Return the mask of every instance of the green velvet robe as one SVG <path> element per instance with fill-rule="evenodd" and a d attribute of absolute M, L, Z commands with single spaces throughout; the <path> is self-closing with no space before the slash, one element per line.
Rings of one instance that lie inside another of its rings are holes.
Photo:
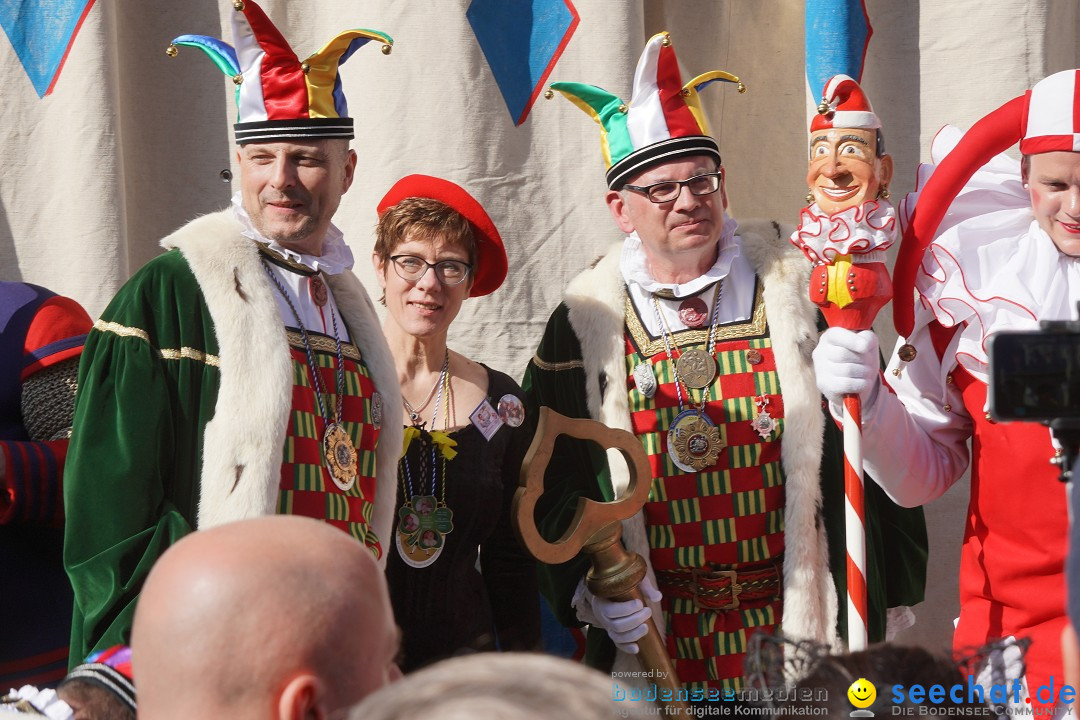
<path fill-rule="evenodd" d="M 138 593 L 153 563 L 171 544 L 194 529 L 276 512 L 283 443 L 291 410 L 292 368 L 285 331 L 254 243 L 241 235 L 230 211 L 201 217 L 162 241 L 169 250 L 140 269 L 114 298 L 88 337 L 82 358 L 73 430 L 65 472 L 65 566 L 75 591 L 71 661 L 78 664 L 91 650 L 128 641 Z M 356 277 L 348 272 L 326 278 L 352 340 L 358 346 L 375 387 L 386 398 L 396 398 L 400 392 L 393 363 L 371 302 Z M 372 526 L 384 543 L 390 536 L 402 426 L 400 403 L 386 402 L 376 457 L 377 491 Z"/>

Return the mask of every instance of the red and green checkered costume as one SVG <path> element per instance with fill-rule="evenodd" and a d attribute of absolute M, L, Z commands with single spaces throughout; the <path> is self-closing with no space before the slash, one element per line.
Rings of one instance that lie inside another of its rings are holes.
<path fill-rule="evenodd" d="M 728 443 L 741 447 L 733 461 L 738 471 L 726 473 L 745 510 L 760 505 L 764 542 L 743 544 L 743 557 L 771 556 L 781 549 L 771 537 L 781 531 L 784 539 L 783 618 L 776 617 L 777 608 L 743 608 L 734 622 L 744 625 L 728 636 L 716 635 L 714 619 L 723 613 L 665 613 L 694 626 L 685 632 L 669 621 L 675 634 L 688 638 L 676 641 L 675 656 L 707 656 L 697 651 L 701 636 L 718 637 L 726 644 L 717 655 L 734 655 L 745 640 L 745 628 L 771 626 L 780 619 L 786 631 L 805 637 L 828 637 L 844 626 L 843 606 L 836 607 L 835 597 L 844 597 L 842 446 L 839 430 L 825 414 L 813 378 L 810 354 L 821 327 L 806 292 L 809 268 L 801 254 L 787 242 L 788 230 L 770 222 L 741 222 L 736 239 L 756 276 L 758 287 L 751 322 L 721 326 L 717 346 L 726 353 L 758 343 L 764 361 L 752 373 L 777 373 L 778 387 L 762 384 L 742 367 L 723 367 L 737 385 L 714 384 L 714 390 L 732 398 L 728 409 L 745 417 L 723 429 Z M 636 314 L 626 312 L 628 298 L 620 267 L 623 244 L 619 242 L 596 264 L 573 279 L 550 319 L 522 383 L 533 413 L 542 404 L 570 417 L 589 418 L 632 432 L 636 412 L 661 424 L 652 408 L 631 408 L 627 335 Z M 871 638 L 883 639 L 886 607 L 921 602 L 925 578 L 925 530 L 921 510 L 898 509 L 870 482 L 867 491 L 870 622 Z M 628 480 L 626 468 L 608 464 L 605 452 L 590 443 L 562 436 L 555 442 L 536 516 L 541 531 L 550 541 L 558 538 L 572 519 L 579 497 L 609 502 Z M 572 603 L 589 561 L 581 556 L 564 564 L 542 568 L 540 585 L 557 617 L 569 627 L 583 625 Z M 672 473 L 662 479 L 667 498 L 686 500 L 677 508 L 701 507 L 701 499 L 724 494 L 716 481 L 723 474 L 709 470 L 689 475 L 693 480 L 678 489 L 688 497 L 675 497 L 677 477 L 665 457 L 665 430 L 646 438 L 648 453 Z M 649 513 L 673 511 L 656 497 L 640 514 L 623 523 L 625 546 L 659 565 L 664 553 L 675 561 L 678 552 L 659 548 L 658 538 L 650 536 Z M 585 661 L 598 668 L 631 671 L 641 668 L 635 657 L 616 652 L 606 632 L 589 630 Z M 771 400 L 765 409 L 780 422 L 783 440 L 778 467 L 774 439 L 763 443 L 748 422 L 755 412 L 752 398 L 760 387 Z M 740 562 L 738 542 L 713 549 L 714 531 L 736 522 L 733 505 L 730 517 L 714 524 L 689 523 L 697 538 L 677 543 Z M 682 663 L 688 684 L 709 683 L 707 670 L 694 670 Z M 742 473 L 750 467 L 761 487 L 744 490 Z M 659 340 L 647 352 L 665 358 Z M 733 451 L 725 449 L 719 462 L 731 464 Z M 682 345 L 702 347 L 704 336 Z M 725 416 L 713 414 L 712 403 L 708 413 L 720 425 Z M 662 525 L 660 533 L 689 524 Z M 784 517 L 774 512 L 783 503 Z M 721 678 L 731 666 L 714 674 Z"/>
<path fill-rule="evenodd" d="M 294 371 L 291 415 L 283 452 L 278 513 L 304 516 L 322 520 L 347 532 L 373 550 L 377 557 L 381 556 L 380 540 L 370 526 L 375 494 L 375 449 L 379 432 L 372 423 L 371 404 L 374 388 L 363 363 L 351 358 L 360 358 L 355 345 L 342 343 L 344 366 L 344 402 L 342 406 L 342 422 L 357 451 L 358 476 L 355 484 L 346 492 L 340 491 L 325 466 L 322 443 L 326 422 L 320 414 L 304 349 L 293 346 L 290 350 Z M 320 375 L 320 383 L 326 393 L 322 401 L 328 412 L 335 416 L 337 403 L 337 359 L 335 351 L 312 350 Z"/>
<path fill-rule="evenodd" d="M 77 662 L 96 649 L 128 643 L 132 617 L 144 579 L 159 556 L 175 541 L 196 529 L 286 510 L 325 519 L 349 532 L 377 553 L 392 524 L 403 422 L 395 367 L 373 306 L 359 280 L 348 271 L 323 277 L 337 307 L 337 316 L 355 347 L 343 346 L 347 373 L 343 418 L 358 449 L 361 478 L 352 492 L 342 494 L 323 471 L 319 445 L 325 424 L 317 410 L 306 360 L 282 322 L 274 289 L 255 243 L 246 237 L 231 210 L 199 218 L 162 241 L 167 251 L 140 269 L 116 296 L 88 336 L 81 366 L 74 427 L 64 478 L 66 517 L 64 564 L 75 593 L 71 655 Z M 327 336 L 312 333 L 312 343 L 323 369 L 321 383 L 328 396 L 336 394 L 336 350 Z M 377 390 L 384 400 L 382 428 L 376 433 L 371 424 L 371 399 Z"/>
<path fill-rule="evenodd" d="M 706 390 L 690 390 L 693 401 L 700 402 L 702 391 L 707 393 L 705 412 L 719 430 L 724 447 L 715 465 L 697 473 L 687 473 L 675 466 L 668 453 L 667 433 L 675 416 L 688 406 L 684 385 L 680 408 L 672 362 L 663 350 L 647 357 L 641 353 L 630 333 L 626 335 L 627 390 L 633 430 L 648 452 L 653 482 L 649 500 L 644 508 L 652 565 L 655 571 L 711 568 L 729 570 L 757 567 L 781 557 L 784 548 L 783 525 L 784 492 L 779 440 L 783 432 L 783 404 L 768 336 L 717 343 L 715 355 L 720 374 Z M 664 596 L 663 605 L 667 645 L 679 677 L 686 686 L 697 689 L 740 687 L 747 639 L 753 631 L 774 631 L 783 609 L 779 597 L 726 611 L 695 608 L 694 600 Z M 766 408 L 778 425 L 766 441 L 750 425 L 758 411 L 753 398 L 762 396 L 768 400 Z M 649 362 L 657 381 L 657 390 L 651 399 L 640 392 L 632 374 L 636 365 Z M 674 333 L 679 347 L 688 349 L 687 333 Z M 747 361 L 749 350 L 756 350 L 757 365 Z M 681 352 L 674 347 L 671 355 L 677 360 Z"/>

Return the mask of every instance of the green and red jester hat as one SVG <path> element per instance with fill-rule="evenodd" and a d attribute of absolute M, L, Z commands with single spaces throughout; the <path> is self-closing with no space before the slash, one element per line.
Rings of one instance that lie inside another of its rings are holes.
<path fill-rule="evenodd" d="M 601 141 L 609 189 L 620 190 L 628 179 L 652 166 L 687 156 L 706 155 L 714 157 L 719 165 L 721 160 L 718 144 L 711 135 L 698 92 L 715 81 L 736 83 L 741 94 L 746 89 L 738 77 L 722 71 L 712 71 L 698 76 L 684 85 L 670 34 L 663 32 L 652 37 L 647 43 L 636 68 L 631 102 L 626 103 L 617 96 L 598 87 L 581 83 L 558 82 L 551 85 L 596 121 L 601 127 Z"/>

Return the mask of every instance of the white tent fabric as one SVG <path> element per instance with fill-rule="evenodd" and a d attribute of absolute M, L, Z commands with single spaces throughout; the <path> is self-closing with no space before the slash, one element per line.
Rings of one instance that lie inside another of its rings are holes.
<path fill-rule="evenodd" d="M 357 129 L 358 176 L 336 219 L 357 257 L 361 278 L 376 288 L 368 263 L 377 201 L 396 179 L 413 171 L 443 176 L 466 186 L 487 208 L 506 240 L 511 272 L 502 290 L 470 302 L 452 330 L 451 346 L 518 378 L 566 281 L 620 236 L 602 201 L 605 188 L 598 127 L 564 99 L 538 100 L 525 124 L 515 127 L 464 14 L 470 0 L 264 0 L 263 7 L 302 57 L 343 29 L 356 26 L 387 31 L 397 42 L 390 56 L 369 45 L 350 59 L 341 73 Z M 232 191 L 218 176 L 232 162 L 233 86 L 201 53 L 187 48 L 172 59 L 164 51 L 172 37 L 186 32 L 228 38 L 228 0 L 98 0 L 86 17 L 52 93 L 39 99 L 8 39 L 0 37 L 0 70 L 5 81 L 0 109 L 0 279 L 38 283 L 79 300 L 95 317 L 132 272 L 159 252 L 157 240 L 194 216 L 224 207 Z M 670 30 L 688 77 L 717 68 L 740 75 L 750 90 L 743 96 L 724 83 L 704 91 L 705 105 L 725 158 L 733 215 L 795 221 L 804 202 L 806 116 L 813 101 L 805 95 L 802 3 L 785 0 L 573 0 L 582 21 L 549 80 L 590 82 L 627 97 L 638 52 L 652 32 Z M 866 0 L 873 31 L 862 82 L 882 120 L 898 172 L 892 187 L 895 197 L 911 189 L 916 169 L 937 129 L 948 121 L 964 127 L 1050 72 L 1080 65 L 1080 10 L 1069 0 L 966 0 L 906 2 Z M 943 611 L 928 610 L 927 642 L 940 647 L 955 605 L 955 577 L 932 580 Z M 891 347 L 889 309 L 881 313 L 882 347 Z M 960 537 L 950 529 L 941 546 L 958 547 Z"/>

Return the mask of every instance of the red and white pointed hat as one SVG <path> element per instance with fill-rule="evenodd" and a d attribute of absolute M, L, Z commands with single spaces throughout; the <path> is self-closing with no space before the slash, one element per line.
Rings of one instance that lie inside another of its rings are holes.
<path fill-rule="evenodd" d="M 849 76 L 840 74 L 829 79 L 824 88 L 822 100 L 817 109 L 818 113 L 811 121 L 810 132 L 834 128 L 880 129 L 881 125 L 879 118 L 874 112 L 871 104 L 858 82 Z"/>
<path fill-rule="evenodd" d="M 1058 151 L 1080 152 L 1080 70 L 1073 69 L 1056 73 L 1042 80 L 1031 89 L 1024 118 L 1024 130 L 1020 145 L 1021 152 L 1026 155 Z"/>

